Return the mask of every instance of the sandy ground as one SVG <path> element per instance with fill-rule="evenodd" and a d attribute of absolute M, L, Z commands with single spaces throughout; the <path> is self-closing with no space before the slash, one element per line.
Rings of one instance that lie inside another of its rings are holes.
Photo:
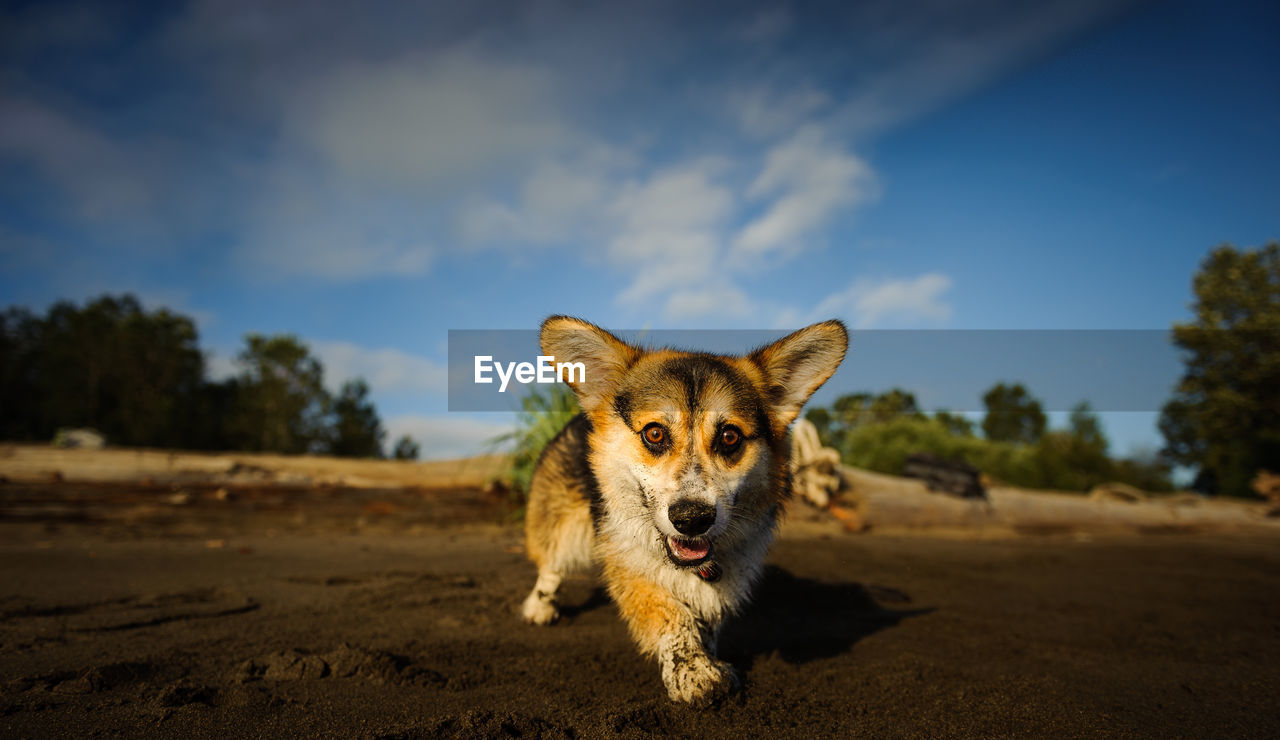
<path fill-rule="evenodd" d="M 7 513 L 0 522 L 0 735 L 260 736 L 525 737 L 748 736 L 998 737 L 1002 736 L 1273 737 L 1280 735 L 1280 540 L 1264 535 L 1069 535 L 988 539 L 851 535 L 815 517 L 797 514 L 784 530 L 755 604 L 726 628 L 721 652 L 743 676 L 744 689 L 715 709 L 698 712 L 667 702 L 656 666 L 639 657 L 594 577 L 567 582 L 565 620 L 550 629 L 522 625 L 515 612 L 534 576 L 513 526 L 467 523 L 501 519 L 501 507 L 477 490 L 447 493 L 302 489 L 238 490 L 231 500 L 216 499 L 216 490 L 10 484 L 0 486 Z"/>

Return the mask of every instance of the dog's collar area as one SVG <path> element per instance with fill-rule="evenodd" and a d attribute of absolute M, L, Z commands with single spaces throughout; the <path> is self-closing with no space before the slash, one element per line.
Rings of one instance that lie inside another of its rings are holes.
<path fill-rule="evenodd" d="M 711 562 L 697 569 L 697 574 L 700 578 L 709 583 L 718 581 L 722 577 L 722 572 L 719 563 Z"/>

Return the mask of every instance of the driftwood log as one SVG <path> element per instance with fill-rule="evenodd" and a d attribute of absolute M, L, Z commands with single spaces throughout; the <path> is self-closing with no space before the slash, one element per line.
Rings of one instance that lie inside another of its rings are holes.
<path fill-rule="evenodd" d="M 986 498 L 986 492 L 982 484 L 980 470 L 961 461 L 944 459 L 930 453 L 916 453 L 909 456 L 904 463 L 903 476 L 922 480 L 929 490 L 945 493 L 963 498 Z"/>
<path fill-rule="evenodd" d="M 835 449 L 822 446 L 816 427 L 805 418 L 795 421 L 791 431 L 791 457 L 790 461 L 794 492 L 805 500 L 817 507 L 826 508 L 830 502 L 831 495 L 839 489 L 842 480 L 838 474 L 839 454 Z"/>

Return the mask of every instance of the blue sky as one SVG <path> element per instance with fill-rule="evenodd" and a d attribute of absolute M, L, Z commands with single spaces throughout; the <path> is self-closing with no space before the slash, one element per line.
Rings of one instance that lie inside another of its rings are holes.
<path fill-rule="evenodd" d="M 43 2 L 5 6 L 0 28 L 0 300 L 41 310 L 53 301 L 128 291 L 196 318 L 213 373 L 226 374 L 246 332 L 295 332 L 324 360 L 331 382 L 366 376 L 390 432 L 417 435 L 430 457 L 468 452 L 509 423 L 507 416 L 446 413 L 446 338 L 448 329 L 532 329 L 549 313 L 573 313 L 621 329 L 783 329 L 836 315 L 856 329 L 1161 329 L 1187 317 L 1191 275 L 1207 250 L 1223 242 L 1252 247 L 1279 238 L 1280 12 L 1273 2 L 1023 3 L 989 0 L 796 4 L 656 2 L 583 8 L 548 2 L 271 3 L 213 1 L 144 5 Z M 1152 412 L 1106 415 L 1118 451 L 1159 446 Z"/>

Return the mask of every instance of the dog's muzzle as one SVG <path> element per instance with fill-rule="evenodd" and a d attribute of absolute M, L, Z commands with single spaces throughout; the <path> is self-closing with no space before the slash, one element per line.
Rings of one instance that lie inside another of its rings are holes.
<path fill-rule="evenodd" d="M 667 512 L 668 518 L 679 533 L 689 538 L 697 538 L 709 531 L 716 521 L 716 509 L 714 505 L 690 499 L 680 499 L 669 506 Z"/>

